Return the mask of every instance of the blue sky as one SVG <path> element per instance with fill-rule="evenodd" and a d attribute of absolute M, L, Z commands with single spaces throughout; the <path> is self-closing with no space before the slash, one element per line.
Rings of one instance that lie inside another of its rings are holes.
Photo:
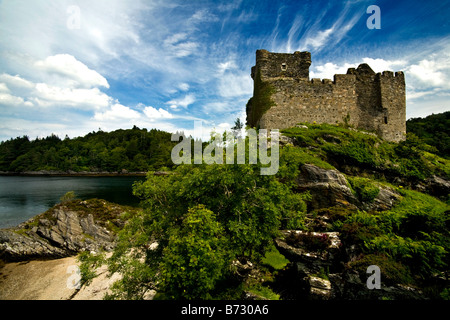
<path fill-rule="evenodd" d="M 366 62 L 377 72 L 388 70 L 405 71 L 407 91 L 407 117 L 421 117 L 450 110 L 450 1 L 367 1 L 361 0 L 339 1 L 244 1 L 177 1 L 59 0 L 24 1 L 0 0 L 0 140 L 25 135 L 35 138 L 54 134 L 73 137 L 100 129 L 107 131 L 134 126 L 192 133 L 195 120 L 202 120 L 205 132 L 229 130 L 238 116 L 245 122 L 245 104 L 252 95 L 253 84 L 249 71 L 255 62 L 255 50 L 262 49 L 277 52 L 309 51 L 313 54 L 309 77 L 332 78 L 335 73 L 346 73 L 347 69 Z M 370 5 L 377 5 L 381 11 L 381 29 L 367 29 L 366 22 L 370 15 L 366 11 Z"/>

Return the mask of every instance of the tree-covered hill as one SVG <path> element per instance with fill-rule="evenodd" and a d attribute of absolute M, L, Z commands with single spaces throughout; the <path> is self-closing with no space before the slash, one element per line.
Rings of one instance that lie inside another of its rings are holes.
<path fill-rule="evenodd" d="M 124 169 L 131 172 L 158 170 L 162 167 L 171 167 L 173 164 L 170 157 L 172 148 L 176 143 L 171 141 L 171 134 L 166 132 L 154 129 L 150 130 L 142 129 L 135 126 L 131 129 L 121 129 L 111 132 L 98 131 L 90 133 L 83 137 L 61 139 L 53 134 L 45 138 L 32 140 L 25 136 L 5 141 L 0 144 L 0 171 L 9 172 L 40 171 L 38 170 L 60 171 L 117 172 Z"/>
<path fill-rule="evenodd" d="M 435 147 L 436 151 L 435 153 L 445 158 L 450 159 L 450 111 L 448 111 L 443 113 L 430 115 L 424 118 L 414 118 L 410 119 L 406 122 L 407 132 L 413 133 L 429 145 Z"/>

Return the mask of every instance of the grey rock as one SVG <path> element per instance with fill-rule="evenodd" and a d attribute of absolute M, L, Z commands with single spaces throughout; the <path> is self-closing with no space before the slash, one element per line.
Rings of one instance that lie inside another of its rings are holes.
<path fill-rule="evenodd" d="M 401 195 L 391 188 L 384 186 L 379 186 L 380 191 L 377 196 L 372 203 L 366 204 L 362 204 L 362 208 L 366 210 L 384 211 L 390 209 L 400 201 Z"/>
<path fill-rule="evenodd" d="M 312 198 L 310 205 L 310 209 L 314 210 L 338 205 L 347 206 L 352 206 L 359 205 L 359 202 L 353 194 L 344 175 L 336 170 L 328 170 L 309 164 L 304 164 L 301 168 L 299 176 L 296 178 L 297 188 L 301 191 L 310 191 Z"/>
<path fill-rule="evenodd" d="M 45 216 L 34 218 L 28 221 L 37 220 L 37 226 L 33 222 L 33 227 L 29 227 L 27 222 L 23 223 L 15 228 L 0 230 L 0 259 L 8 261 L 18 261 L 41 258 L 59 258 L 73 255 L 81 251 L 98 251 L 102 249 L 111 250 L 115 245 L 115 234 L 99 224 L 91 214 L 84 215 L 61 206 L 54 209 L 51 217 Z"/>

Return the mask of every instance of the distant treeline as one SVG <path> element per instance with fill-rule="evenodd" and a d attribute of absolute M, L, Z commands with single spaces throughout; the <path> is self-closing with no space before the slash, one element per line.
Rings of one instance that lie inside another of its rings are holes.
<path fill-rule="evenodd" d="M 53 134 L 45 138 L 38 138 L 31 141 L 27 135 L 6 141 L 0 143 L 0 171 L 12 172 L 37 171 L 41 170 L 72 171 L 78 172 L 82 171 L 99 172 L 97 171 L 118 172 L 124 169 L 131 172 L 159 170 L 163 167 L 172 167 L 171 151 L 176 142 L 171 142 L 171 133 L 153 129 L 149 131 L 135 126 L 131 129 L 121 129 L 111 132 L 98 131 L 90 133 L 83 137 L 71 139 L 67 136 L 63 139 Z"/>
<path fill-rule="evenodd" d="M 448 111 L 443 113 L 430 115 L 424 118 L 415 118 L 409 119 L 406 123 L 407 131 L 415 134 L 423 141 L 427 144 L 436 148 L 435 153 L 447 159 L 450 159 L 450 111 Z"/>

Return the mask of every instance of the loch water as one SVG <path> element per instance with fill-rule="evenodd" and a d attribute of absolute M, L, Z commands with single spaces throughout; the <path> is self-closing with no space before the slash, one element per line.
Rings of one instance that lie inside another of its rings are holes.
<path fill-rule="evenodd" d="M 94 198 L 104 199 L 108 201 L 123 205 L 138 206 L 140 200 L 136 197 L 132 195 L 132 187 L 134 182 L 145 180 L 145 176 L 109 176 L 103 177 L 81 176 L 62 177 L 52 176 L 0 176 L 0 228 L 6 228 L 15 226 L 29 219 L 34 216 L 44 212 L 56 204 L 60 202 L 60 197 L 70 191 L 74 191 L 77 198 L 84 200 Z"/>

